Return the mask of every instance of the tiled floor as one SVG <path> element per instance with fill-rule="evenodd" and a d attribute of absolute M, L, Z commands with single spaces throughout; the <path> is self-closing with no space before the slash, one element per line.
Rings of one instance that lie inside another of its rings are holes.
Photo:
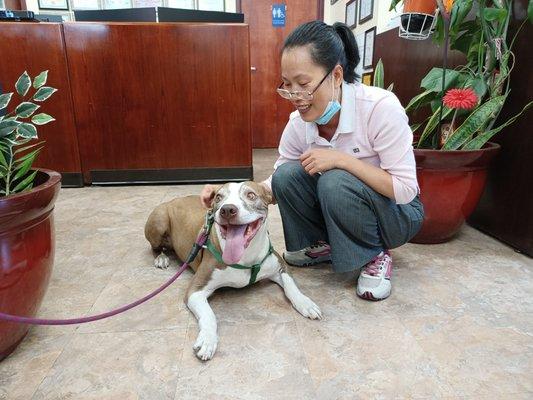
<path fill-rule="evenodd" d="M 227 289 L 213 296 L 211 303 L 219 322 L 220 348 L 212 361 L 200 362 L 191 351 L 197 332 L 197 322 L 181 301 L 191 273 L 187 271 L 172 287 L 147 304 L 112 319 L 83 326 L 33 328 L 21 346 L 0 365 L 0 399 L 249 399 L 533 399 L 533 260 L 467 226 L 455 240 L 446 244 L 429 246 L 409 244 L 393 251 L 395 266 L 393 293 L 385 302 L 371 303 L 355 297 L 354 274 L 335 275 L 327 266 L 291 270 L 301 289 L 320 305 L 325 316 L 323 321 L 308 321 L 296 313 L 275 284 L 263 282 L 249 289 Z M 97 313 L 136 299 L 163 283 L 175 270 L 175 264 L 166 271 L 153 268 L 151 251 L 143 236 L 144 221 L 154 206 L 175 196 L 199 193 L 200 185 L 178 186 L 96 187 L 62 190 L 55 211 L 57 239 L 56 265 L 49 289 L 39 316 L 67 317 Z M 270 174 L 274 151 L 254 152 L 256 179 L 260 180 Z M 270 230 L 274 247 L 283 250 L 281 222 L 277 207 L 270 207 Z"/>

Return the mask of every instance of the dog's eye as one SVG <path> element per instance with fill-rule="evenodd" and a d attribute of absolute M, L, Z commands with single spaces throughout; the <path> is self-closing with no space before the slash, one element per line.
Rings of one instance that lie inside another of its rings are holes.
<path fill-rule="evenodd" d="M 214 199 L 216 203 L 217 201 L 217 203 L 220 202 L 222 199 L 222 195 L 218 194 L 217 194 Z"/>
<path fill-rule="evenodd" d="M 254 200 L 258 197 L 257 196 L 255 193 L 251 192 L 248 192 L 250 193 L 247 193 L 247 198 L 250 200 Z"/>

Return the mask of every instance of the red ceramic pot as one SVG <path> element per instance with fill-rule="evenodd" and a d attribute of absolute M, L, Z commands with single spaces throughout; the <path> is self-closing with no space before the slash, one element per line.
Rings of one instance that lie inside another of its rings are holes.
<path fill-rule="evenodd" d="M 417 176 L 421 193 L 420 197 L 424 206 L 425 216 L 421 231 L 410 241 L 416 243 L 441 243 L 450 240 L 457 232 L 476 207 L 484 188 L 487 175 L 487 169 L 491 161 L 500 150 L 500 146 L 495 143 L 487 143 L 483 149 L 468 151 L 450 151 L 419 149 L 414 150 L 417 167 Z"/>
<path fill-rule="evenodd" d="M 34 182 L 34 187 L 30 192 L 0 197 L 0 311 L 5 313 L 32 317 L 36 315 L 47 288 L 53 265 L 54 251 L 53 209 L 60 187 L 61 175 L 54 171 L 39 169 Z M 0 360 L 8 356 L 22 340 L 30 328 L 26 325 L 4 322 L 0 321 Z"/>

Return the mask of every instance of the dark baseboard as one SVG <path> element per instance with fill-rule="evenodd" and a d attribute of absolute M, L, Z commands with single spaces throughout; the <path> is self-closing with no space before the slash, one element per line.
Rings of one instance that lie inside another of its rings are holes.
<path fill-rule="evenodd" d="M 160 169 L 138 170 L 90 170 L 91 181 L 93 185 L 110 185 L 133 184 L 166 183 L 199 183 L 253 180 L 253 167 L 228 167 L 226 168 L 202 168 L 180 169 Z"/>
<path fill-rule="evenodd" d="M 75 173 L 61 172 L 61 186 L 64 187 L 68 188 L 75 187 L 82 187 L 84 186 L 82 173 Z"/>

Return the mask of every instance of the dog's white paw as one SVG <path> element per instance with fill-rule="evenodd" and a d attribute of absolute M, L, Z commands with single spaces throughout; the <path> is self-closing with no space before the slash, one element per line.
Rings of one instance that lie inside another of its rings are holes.
<path fill-rule="evenodd" d="M 163 253 L 162 253 L 154 259 L 154 266 L 157 268 L 161 269 L 165 269 L 169 267 L 170 261 L 169 257 Z"/>
<path fill-rule="evenodd" d="M 200 332 L 194 345 L 192 349 L 196 352 L 196 356 L 200 359 L 204 361 L 209 360 L 213 357 L 216 351 L 218 342 L 217 334 L 205 331 L 200 331 Z"/>
<path fill-rule="evenodd" d="M 297 298 L 293 303 L 294 308 L 303 316 L 312 319 L 322 319 L 322 313 L 320 309 L 311 299 L 306 296 L 302 294 L 302 295 Z"/>

